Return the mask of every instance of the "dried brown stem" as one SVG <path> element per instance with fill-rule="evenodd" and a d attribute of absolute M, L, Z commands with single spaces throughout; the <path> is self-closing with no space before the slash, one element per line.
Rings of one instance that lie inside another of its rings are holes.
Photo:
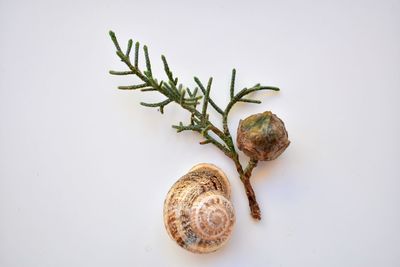
<path fill-rule="evenodd" d="M 247 166 L 244 171 L 240 163 L 237 154 L 236 157 L 232 158 L 235 163 L 238 172 L 240 176 L 240 178 L 244 186 L 245 190 L 248 200 L 249 201 L 250 213 L 253 218 L 257 220 L 261 220 L 261 213 L 260 208 L 256 199 L 256 196 L 250 181 L 251 174 L 253 169 L 257 166 L 258 161 L 251 158 Z"/>
<path fill-rule="evenodd" d="M 246 192 L 247 197 L 249 202 L 250 212 L 252 217 L 257 220 L 261 220 L 261 213 L 260 208 L 257 202 L 256 198 L 255 193 L 250 182 L 250 179 L 245 179 L 244 181 L 244 185 Z"/>
<path fill-rule="evenodd" d="M 257 165 L 258 161 L 256 160 L 250 159 L 250 160 L 244 172 L 243 177 L 243 181 L 242 179 L 245 188 L 249 203 L 251 214 L 251 215 L 254 219 L 261 220 L 261 212 L 258 204 L 256 198 L 255 193 L 250 182 L 250 179 L 252 171 Z"/>

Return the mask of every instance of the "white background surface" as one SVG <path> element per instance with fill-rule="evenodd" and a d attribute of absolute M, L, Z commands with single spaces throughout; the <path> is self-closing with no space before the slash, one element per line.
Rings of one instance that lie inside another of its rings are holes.
<path fill-rule="evenodd" d="M 399 1 L 163 1 L 2 1 L 0 7 L 0 267 L 72 266 L 400 266 L 399 166 L 400 12 Z M 230 118 L 230 128 L 234 133 L 239 119 L 257 112 L 272 110 L 285 121 L 292 144 L 277 161 L 260 164 L 254 173 L 253 181 L 264 218 L 259 224 L 250 218 L 244 191 L 231 162 L 212 146 L 199 146 L 200 137 L 190 133 L 176 134 L 170 125 L 189 118 L 176 107 L 169 106 L 163 116 L 154 110 L 141 107 L 138 102 L 160 99 L 150 94 L 118 91 L 115 86 L 132 83 L 128 78 L 108 76 L 108 69 L 123 70 L 107 33 L 112 28 L 124 44 L 130 37 L 148 44 L 156 75 L 163 76 L 160 55 L 165 53 L 172 68 L 185 84 L 194 87 L 193 76 L 198 75 L 204 82 L 211 74 L 214 78 L 213 98 L 222 106 L 226 103 L 231 69 L 236 66 L 239 87 L 260 83 L 282 87 L 280 94 L 260 93 L 263 105 L 238 105 Z M 221 167 L 230 177 L 237 216 L 236 228 L 229 244 L 217 253 L 207 255 L 192 255 L 174 244 L 167 235 L 162 222 L 162 204 L 169 187 L 193 165 L 200 162 L 212 162 Z"/>

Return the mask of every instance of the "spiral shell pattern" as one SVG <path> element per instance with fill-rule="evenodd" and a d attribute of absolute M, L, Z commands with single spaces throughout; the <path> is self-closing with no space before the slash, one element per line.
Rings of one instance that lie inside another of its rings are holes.
<path fill-rule="evenodd" d="M 194 167 L 185 175 L 176 182 L 169 191 L 164 203 L 164 221 L 166 229 L 170 237 L 174 240 L 182 247 L 192 252 L 199 253 L 207 253 L 215 251 L 224 245 L 228 240 L 233 229 L 235 221 L 234 210 L 230 200 L 230 185 L 226 176 L 220 169 L 213 165 L 209 164 L 199 164 Z"/>

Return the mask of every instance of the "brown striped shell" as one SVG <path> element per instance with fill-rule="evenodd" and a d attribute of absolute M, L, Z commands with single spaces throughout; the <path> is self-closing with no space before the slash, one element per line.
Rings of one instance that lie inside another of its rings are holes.
<path fill-rule="evenodd" d="M 169 191 L 164 203 L 164 221 L 166 229 L 170 237 L 174 240 L 182 247 L 192 252 L 199 253 L 205 253 L 214 252 L 225 244 L 229 238 L 235 222 L 234 210 L 230 200 L 230 184 L 225 174 L 217 167 L 211 164 L 198 164 L 176 182 Z"/>

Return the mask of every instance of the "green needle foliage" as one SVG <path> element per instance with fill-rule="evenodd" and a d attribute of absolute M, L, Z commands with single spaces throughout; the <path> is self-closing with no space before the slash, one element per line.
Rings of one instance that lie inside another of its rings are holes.
<path fill-rule="evenodd" d="M 148 49 L 146 45 L 143 48 L 146 70 L 141 70 L 139 66 L 139 52 L 140 46 L 139 41 L 135 43 L 134 55 L 132 64 L 130 53 L 134 42 L 130 39 L 128 42 L 126 52 L 122 51 L 121 47 L 116 37 L 114 32 L 110 31 L 109 34 L 115 46 L 117 55 L 123 63 L 127 66 L 128 70 L 124 71 L 112 71 L 108 72 L 113 75 L 130 75 L 135 76 L 141 80 L 141 83 L 127 86 L 119 86 L 118 88 L 122 90 L 139 90 L 143 92 L 154 91 L 159 93 L 165 97 L 165 100 L 155 103 L 151 103 L 141 102 L 140 104 L 147 107 L 157 108 L 163 114 L 165 107 L 171 103 L 177 104 L 182 108 L 188 111 L 190 115 L 190 121 L 187 125 L 182 122 L 172 126 L 177 132 L 190 131 L 199 133 L 205 139 L 199 144 L 213 144 L 226 155 L 233 160 L 241 180 L 244 184 L 249 201 L 252 216 L 257 219 L 260 219 L 260 210 L 256 201 L 254 192 L 249 181 L 252 170 L 257 165 L 257 161 L 250 159 L 245 170 L 240 163 L 238 155 L 228 127 L 228 115 L 234 105 L 240 102 L 259 104 L 262 102 L 247 97 L 256 91 L 267 90 L 279 91 L 279 87 L 265 86 L 258 84 L 248 88 L 244 88 L 235 94 L 235 86 L 236 70 L 232 69 L 232 74 L 230 88 L 230 100 L 225 108 L 220 108 L 212 99 L 210 95 L 213 78 L 210 77 L 205 87 L 198 77 L 193 77 L 197 86 L 192 90 L 188 87 L 178 84 L 178 78 L 174 76 L 164 55 L 161 56 L 167 80 L 158 80 L 153 77 Z M 222 116 L 222 130 L 213 124 L 209 118 L 209 106 Z"/>

